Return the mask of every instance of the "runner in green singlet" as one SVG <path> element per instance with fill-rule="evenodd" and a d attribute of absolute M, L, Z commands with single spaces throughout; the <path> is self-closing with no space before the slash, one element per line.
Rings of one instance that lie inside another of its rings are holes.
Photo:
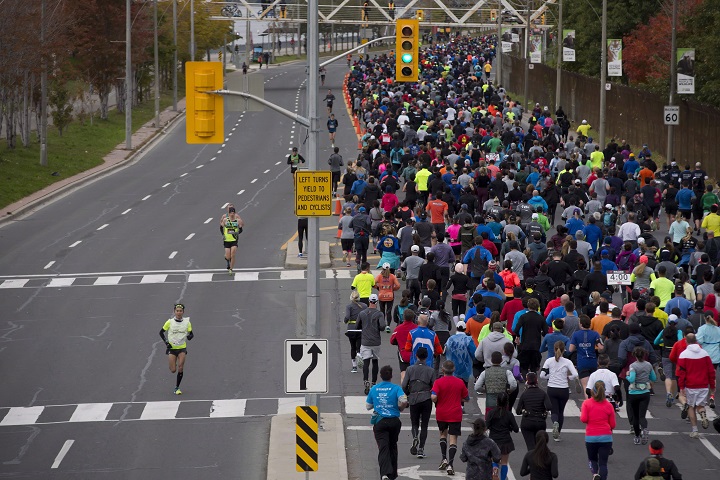
<path fill-rule="evenodd" d="M 194 336 L 189 317 L 183 317 L 185 305 L 178 303 L 174 305 L 174 316 L 166 321 L 159 333 L 167 348 L 166 352 L 169 360 L 169 368 L 172 374 L 177 372 L 176 383 L 174 391 L 175 395 L 181 395 L 180 384 L 182 380 L 185 360 L 187 352 L 187 340 L 192 340 Z"/>
<path fill-rule="evenodd" d="M 223 240 L 225 252 L 225 257 L 228 273 L 232 275 L 235 262 L 239 234 L 242 233 L 244 222 L 237 213 L 234 206 L 231 203 L 228 207 L 228 213 L 222 216 L 220 223 L 221 232 L 223 236 Z"/>

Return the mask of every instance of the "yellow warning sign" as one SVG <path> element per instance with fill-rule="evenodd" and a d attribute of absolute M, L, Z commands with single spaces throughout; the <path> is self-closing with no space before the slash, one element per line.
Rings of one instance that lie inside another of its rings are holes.
<path fill-rule="evenodd" d="M 296 470 L 299 472 L 318 471 L 318 407 L 314 406 L 298 406 L 296 409 Z"/>
<path fill-rule="evenodd" d="M 308 217 L 331 216 L 332 212 L 332 175 L 330 171 L 306 171 L 298 170 L 295 174 L 295 215 L 301 217 Z"/>

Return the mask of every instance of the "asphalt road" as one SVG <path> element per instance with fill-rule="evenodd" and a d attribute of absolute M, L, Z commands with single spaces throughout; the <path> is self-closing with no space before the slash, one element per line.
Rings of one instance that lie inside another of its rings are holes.
<path fill-rule="evenodd" d="M 227 113 L 225 147 L 185 145 L 182 122 L 137 163 L 80 189 L 33 213 L 0 228 L 0 307 L 4 313 L 0 327 L 0 476 L 11 478 L 128 479 L 265 478 L 271 415 L 291 412 L 304 399 L 283 394 L 283 340 L 297 337 L 296 318 L 304 316 L 305 285 L 303 272 L 283 271 L 283 246 L 295 232 L 291 180 L 285 157 L 293 144 L 302 147 L 305 130 L 273 112 Z M 321 336 L 330 340 L 330 391 L 321 401 L 321 411 L 345 413 L 350 479 L 377 479 L 376 447 L 364 407 L 361 374 L 350 374 L 349 346 L 340 319 L 349 294 L 352 272 L 335 260 L 332 268 L 321 272 L 322 309 Z M 665 409 L 661 386 L 651 405 L 650 430 L 663 433 L 667 456 L 675 459 L 686 478 L 711 478 L 720 466 L 720 437 L 708 434 L 702 443 L 676 433 L 690 431 L 675 409 Z M 181 397 L 171 394 L 174 383 L 157 333 L 177 300 L 185 303 L 197 336 L 190 344 Z M 253 73 L 265 76 L 266 98 L 285 107 L 304 112 L 304 65 L 294 64 Z M 227 202 L 234 203 L 245 221 L 235 277 L 226 274 L 217 224 Z M 560 456 L 561 479 L 588 476 L 578 417 L 569 416 L 563 441 L 551 446 Z M 431 421 L 426 460 L 409 457 L 410 432 L 402 432 L 400 462 L 404 479 L 445 475 L 435 469 L 440 460 L 436 432 Z M 611 469 L 612 478 L 627 478 L 648 450 L 634 446 L 620 419 Z M 357 142 L 341 100 L 334 109 L 340 123 L 337 141 L 346 160 L 355 158 Z M 340 100 L 343 65 L 329 67 L 327 84 Z M 336 218 L 322 219 L 321 239 L 333 241 Z M 518 472 L 524 448 L 520 435 L 515 436 L 517 451 L 510 457 L 513 471 Z M 382 362 L 396 366 L 394 348 L 387 344 L 382 347 Z M 326 135 L 320 134 L 320 166 L 331 152 Z M 466 419 L 481 411 L 474 393 Z M 458 479 L 465 467 L 457 460 Z M 573 393 L 571 405 L 579 406 Z"/>

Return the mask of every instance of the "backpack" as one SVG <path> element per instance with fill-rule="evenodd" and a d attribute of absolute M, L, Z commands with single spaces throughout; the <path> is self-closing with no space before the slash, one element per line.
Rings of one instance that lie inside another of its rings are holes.
<path fill-rule="evenodd" d="M 603 216 L 603 225 L 608 228 L 612 227 L 615 223 L 614 214 L 611 212 L 605 212 Z"/>
<path fill-rule="evenodd" d="M 619 258 L 617 266 L 621 270 L 627 272 L 629 271 L 630 263 L 629 259 L 630 255 L 623 255 Z"/>

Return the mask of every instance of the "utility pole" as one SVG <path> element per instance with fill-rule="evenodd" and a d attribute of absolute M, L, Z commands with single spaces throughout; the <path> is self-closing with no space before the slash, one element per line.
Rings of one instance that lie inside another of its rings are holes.
<path fill-rule="evenodd" d="M 297 26 L 297 54 L 298 58 L 300 57 L 302 52 L 301 37 L 301 33 L 300 10 L 300 5 L 299 0 L 297 0 L 297 21 L 298 19 Z M 309 22 L 309 17 L 308 19 L 308 24 Z"/>
<path fill-rule="evenodd" d="M 503 6 L 501 0 L 498 0 L 497 28 L 496 60 L 497 64 L 495 68 L 495 83 L 497 89 L 501 83 L 502 55 L 502 28 Z"/>
<path fill-rule="evenodd" d="M 246 19 L 247 17 L 246 26 L 245 51 L 245 62 L 249 69 L 251 62 L 251 56 L 253 52 L 250 49 L 251 28 L 250 21 L 250 11 L 249 6 L 246 10 Z"/>
<path fill-rule="evenodd" d="M 174 44 L 173 61 L 173 111 L 177 111 L 177 100 L 178 94 L 177 87 L 178 89 L 177 76 L 178 55 L 177 48 L 177 0 L 173 0 L 173 40 Z"/>
<path fill-rule="evenodd" d="M 670 70 L 670 84 L 669 101 L 668 105 L 674 105 L 674 98 L 677 86 L 677 43 L 676 36 L 678 1 L 673 0 L 671 35 L 671 47 Z M 668 125 L 667 149 L 666 158 L 668 162 L 672 162 L 674 155 L 674 125 Z"/>
<path fill-rule="evenodd" d="M 154 0 L 154 67 L 154 85 L 155 107 L 155 122 L 156 128 L 160 128 L 160 92 L 159 83 L 160 79 L 159 68 L 158 35 L 158 27 L 157 4 L 158 0 Z"/>
<path fill-rule="evenodd" d="M 601 70 L 600 75 L 601 79 L 600 84 L 600 90 L 599 135 L 598 143 L 603 150 L 605 146 L 605 133 L 606 111 L 606 90 L 605 85 L 607 81 L 607 0 L 603 0 L 602 7 L 602 16 L 601 21 L 602 25 L 601 46 Z"/>
<path fill-rule="evenodd" d="M 195 61 L 195 40 L 194 17 L 194 0 L 190 0 L 190 53 L 191 61 Z"/>
<path fill-rule="evenodd" d="M 558 0 L 559 7 L 558 18 L 558 23 L 556 41 L 557 45 L 556 72 L 556 81 L 555 104 L 555 111 L 559 110 L 560 104 L 562 77 L 563 46 L 562 44 L 563 34 L 563 0 Z"/>
<path fill-rule="evenodd" d="M 530 33 L 530 24 L 531 0 L 527 0 L 526 22 L 525 39 L 525 69 L 524 74 L 523 111 L 528 108 L 529 84 L 529 77 L 530 55 L 529 51 Z"/>
<path fill-rule="evenodd" d="M 308 165 L 310 172 L 318 169 L 318 129 L 317 106 L 318 98 L 319 42 L 318 0 L 308 0 L 307 19 L 307 56 L 308 66 L 307 99 L 308 117 L 310 125 L 307 146 Z M 320 314 L 319 289 L 319 217 L 308 217 L 308 256 L 307 279 L 307 326 L 306 335 L 309 339 L 318 337 L 318 321 Z M 317 394 L 306 395 L 306 405 L 318 405 L 318 395 Z"/>
<path fill-rule="evenodd" d="M 131 53 L 131 28 L 132 24 L 131 17 L 131 0 L 126 0 L 126 53 L 125 104 L 125 136 L 126 150 L 132 150 L 132 92 L 132 76 Z"/>
<path fill-rule="evenodd" d="M 45 0 L 42 0 L 41 4 L 40 29 L 41 82 L 41 107 L 39 131 L 40 135 L 40 166 L 47 166 L 48 162 L 47 155 L 47 66 L 45 50 Z"/>

